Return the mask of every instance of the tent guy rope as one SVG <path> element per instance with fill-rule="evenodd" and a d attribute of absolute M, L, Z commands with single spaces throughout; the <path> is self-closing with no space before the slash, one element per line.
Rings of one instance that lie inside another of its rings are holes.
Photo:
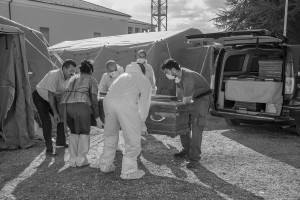
<path fill-rule="evenodd" d="M 60 68 L 54 63 L 46 56 L 36 47 L 27 39 L 25 37 L 25 41 L 27 42 L 35 49 L 44 57 L 54 66 L 58 69 Z"/>

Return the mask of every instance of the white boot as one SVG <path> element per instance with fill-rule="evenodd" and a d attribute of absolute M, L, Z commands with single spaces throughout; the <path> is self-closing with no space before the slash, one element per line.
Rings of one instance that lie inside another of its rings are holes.
<path fill-rule="evenodd" d="M 137 171 L 126 174 L 122 173 L 120 176 L 122 179 L 127 180 L 131 180 L 138 179 L 142 178 L 145 174 L 146 173 L 142 170 L 137 170 Z"/>
<path fill-rule="evenodd" d="M 78 149 L 77 154 L 78 156 L 76 160 L 76 165 L 80 167 L 85 166 L 91 164 L 88 161 L 86 156 L 89 150 L 90 146 L 90 136 L 88 135 L 80 134 L 79 137 L 78 145 Z"/>
<path fill-rule="evenodd" d="M 124 148 L 125 144 L 124 137 L 122 131 L 119 131 L 119 136 L 118 145 L 116 151 L 118 151 L 124 153 L 125 151 L 125 146 Z"/>
<path fill-rule="evenodd" d="M 70 166 L 72 167 L 76 167 L 76 161 L 77 157 L 78 145 L 79 135 L 75 134 L 74 134 L 71 133 L 69 137 L 69 146 L 68 150 L 69 150 L 70 157 L 69 162 L 68 160 Z"/>
<path fill-rule="evenodd" d="M 109 173 L 115 171 L 115 165 L 113 164 L 109 165 L 103 164 L 100 163 L 100 169 L 102 172 Z"/>

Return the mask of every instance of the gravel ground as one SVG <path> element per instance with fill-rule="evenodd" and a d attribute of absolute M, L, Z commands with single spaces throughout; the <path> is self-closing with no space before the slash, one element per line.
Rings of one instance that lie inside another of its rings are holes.
<path fill-rule="evenodd" d="M 142 141 L 142 154 L 139 160 L 139 166 L 147 173 L 141 180 L 125 181 L 120 178 L 122 154 L 117 152 L 115 163 L 117 167 L 114 173 L 106 174 L 99 171 L 98 160 L 103 147 L 102 135 L 93 133 L 91 139 L 91 149 L 88 155 L 91 165 L 83 168 L 70 168 L 66 162 L 69 156 L 67 150 L 62 148 L 57 149 L 58 156 L 54 158 L 45 156 L 44 142 L 37 141 L 34 147 L 26 150 L 4 151 L 0 152 L 0 199 L 110 199 L 218 199 L 291 199 L 300 200 L 300 138 L 292 128 L 283 130 L 273 125 L 242 125 L 238 127 L 230 127 L 226 125 L 223 119 L 208 116 L 208 125 L 204 133 L 203 140 L 201 166 L 194 170 L 189 170 L 185 167 L 186 161 L 182 160 L 174 160 L 172 154 L 181 149 L 178 137 L 174 138 L 160 135 L 146 135 Z"/>

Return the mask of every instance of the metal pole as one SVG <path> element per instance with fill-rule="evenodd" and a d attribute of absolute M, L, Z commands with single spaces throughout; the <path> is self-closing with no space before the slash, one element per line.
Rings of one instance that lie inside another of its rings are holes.
<path fill-rule="evenodd" d="M 158 32 L 162 31 L 161 30 L 161 0 L 158 0 Z"/>
<path fill-rule="evenodd" d="M 288 6 L 288 0 L 286 0 L 285 6 L 285 10 L 284 23 L 284 30 L 283 35 L 286 36 L 287 34 L 287 20 Z"/>

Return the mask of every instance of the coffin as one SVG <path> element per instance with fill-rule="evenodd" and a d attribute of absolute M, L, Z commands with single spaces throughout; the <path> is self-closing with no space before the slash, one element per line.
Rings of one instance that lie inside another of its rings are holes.
<path fill-rule="evenodd" d="M 167 135 L 171 137 L 176 137 L 177 135 L 184 134 L 190 131 L 189 124 L 189 119 L 190 105 L 183 104 L 182 101 L 179 101 L 173 96 L 158 95 L 151 98 L 151 103 L 148 117 L 146 121 L 147 130 L 149 134 L 156 134 Z M 100 97 L 99 101 L 100 117 L 102 121 L 104 121 L 103 102 L 104 97 Z"/>
<path fill-rule="evenodd" d="M 148 117 L 146 121 L 146 125 L 148 130 L 148 133 L 153 134 L 158 134 L 167 135 L 171 137 L 176 137 L 177 135 L 184 134 L 190 131 L 189 123 L 189 119 L 190 105 L 183 104 L 181 101 L 176 100 L 176 97 L 168 96 L 159 95 L 151 97 L 151 104 L 149 113 Z"/>

